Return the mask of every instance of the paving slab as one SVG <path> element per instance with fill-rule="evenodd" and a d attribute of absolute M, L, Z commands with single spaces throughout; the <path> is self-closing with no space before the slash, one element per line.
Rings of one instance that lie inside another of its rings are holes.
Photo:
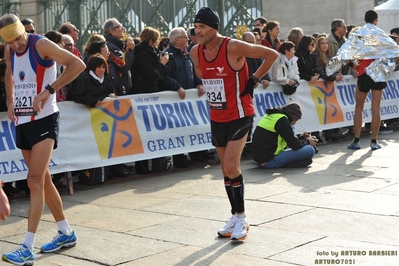
<path fill-rule="evenodd" d="M 397 167 L 399 159 L 399 130 L 378 138 L 384 147 L 380 150 L 371 152 L 368 147 L 369 140 L 364 137 L 361 141 L 364 148 L 357 151 L 347 150 L 347 141 L 321 145 L 311 167 L 300 169 L 278 169 L 272 170 L 258 169 L 252 160 L 246 156 L 240 163 L 245 182 L 246 212 L 251 226 L 246 242 L 238 243 L 217 236 L 216 231 L 223 226 L 230 215 L 230 207 L 224 189 L 220 164 L 213 162 L 204 168 L 205 164 L 199 164 L 187 169 L 172 169 L 166 173 L 147 175 L 132 175 L 126 178 L 111 180 L 102 185 L 91 187 L 76 185 L 75 195 L 67 195 L 66 189 L 60 189 L 67 219 L 78 235 L 78 246 L 51 254 L 37 253 L 37 265 L 116 265 L 162 266 L 211 265 L 261 265 L 272 266 L 334 264 L 349 265 L 349 259 L 355 260 L 354 265 L 369 266 L 399 265 L 399 172 Z M 7 221 L 0 223 L 0 253 L 9 252 L 23 240 L 27 225 L 28 197 L 20 195 L 11 201 L 12 212 Z M 57 229 L 50 212 L 46 207 L 36 237 L 35 248 L 52 239 Z M 344 255 L 350 251 L 366 252 L 366 255 Z"/>

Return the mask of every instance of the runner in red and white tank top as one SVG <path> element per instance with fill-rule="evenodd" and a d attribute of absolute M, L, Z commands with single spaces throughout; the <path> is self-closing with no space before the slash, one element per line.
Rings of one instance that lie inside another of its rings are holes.
<path fill-rule="evenodd" d="M 246 239 L 249 228 L 248 221 L 245 213 L 244 192 L 245 183 L 240 168 L 240 159 L 246 140 L 252 129 L 254 110 L 252 102 L 252 95 L 255 85 L 269 70 L 278 57 L 278 52 L 263 46 L 251 44 L 229 38 L 218 34 L 220 19 L 217 12 L 208 7 L 203 7 L 198 12 L 194 20 L 195 34 L 199 45 L 194 46 L 190 51 L 197 76 L 203 80 L 203 86 L 206 92 L 210 111 L 212 142 L 220 158 L 225 188 L 231 207 L 231 217 L 223 228 L 217 231 L 218 236 L 229 237 L 235 241 L 241 241 Z M 245 57 L 264 58 L 263 63 L 250 78 Z"/>

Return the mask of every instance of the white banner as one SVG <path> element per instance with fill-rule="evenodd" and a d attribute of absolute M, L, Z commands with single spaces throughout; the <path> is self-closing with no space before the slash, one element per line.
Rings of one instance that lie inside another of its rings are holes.
<path fill-rule="evenodd" d="M 58 148 L 54 151 L 50 166 L 51 173 L 56 173 L 116 164 L 213 148 L 211 140 L 209 113 L 205 96 L 198 98 L 196 89 L 187 90 L 186 99 L 181 100 L 176 92 L 164 92 L 152 94 L 131 95 L 103 101 L 99 107 L 91 108 L 72 102 L 58 102 L 60 110 L 60 131 Z M 253 101 L 256 111 L 254 128 L 267 109 L 294 101 L 300 104 L 303 114 L 302 119 L 295 125 L 295 131 L 299 133 L 348 126 L 353 124 L 356 79 L 346 75 L 342 82 L 327 82 L 323 81 L 311 82 L 301 81 L 296 93 L 290 96 L 284 95 L 280 86 L 273 83 L 265 90 L 259 86 L 255 91 Z M 7 182 L 26 178 L 27 168 L 20 151 L 15 145 L 15 125 L 8 120 L 6 113 L 0 113 L 0 174 L 3 181 Z M 388 82 L 388 87 L 384 90 L 381 108 L 382 119 L 399 118 L 399 74 L 394 71 Z M 371 122 L 371 98 L 367 97 L 363 114 L 364 122 Z"/>

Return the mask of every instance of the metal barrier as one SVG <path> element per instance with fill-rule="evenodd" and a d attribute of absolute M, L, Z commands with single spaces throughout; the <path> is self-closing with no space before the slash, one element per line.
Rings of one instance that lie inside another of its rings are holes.
<path fill-rule="evenodd" d="M 80 38 L 76 45 L 81 49 L 92 33 L 102 33 L 102 23 L 107 19 L 113 17 L 117 18 L 126 29 L 130 36 L 138 36 L 142 29 L 148 25 L 160 30 L 162 36 L 166 36 L 171 29 L 175 27 L 182 27 L 187 28 L 193 26 L 193 21 L 196 13 L 202 6 L 208 6 L 218 11 L 221 19 L 220 33 L 224 35 L 235 37 L 241 37 L 242 32 L 253 24 L 254 18 L 261 16 L 262 6 L 262 1 L 256 0 L 153 0 L 149 1 L 125 0 L 31 0 L 30 3 L 39 3 L 39 8 L 44 11 L 37 15 L 37 20 L 43 21 L 44 27 L 44 32 L 58 29 L 61 23 L 69 21 L 75 25 L 80 31 Z M 18 15 L 20 6 L 28 3 L 22 3 L 16 0 L 0 0 L 1 5 L 0 10 L 1 14 L 10 13 L 14 13 Z"/>

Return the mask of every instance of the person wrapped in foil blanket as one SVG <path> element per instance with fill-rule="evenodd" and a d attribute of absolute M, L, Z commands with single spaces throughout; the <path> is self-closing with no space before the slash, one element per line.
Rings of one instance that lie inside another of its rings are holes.
<path fill-rule="evenodd" d="M 388 78 L 395 68 L 395 58 L 399 57 L 399 47 L 391 37 L 381 29 L 371 23 L 367 23 L 362 27 L 352 33 L 347 40 L 338 51 L 336 56 L 331 58 L 326 68 L 327 75 L 330 75 L 338 71 L 342 66 L 346 64 L 348 60 L 353 60 L 374 59 L 376 60 L 366 68 L 366 73 L 376 82 L 385 82 Z"/>

